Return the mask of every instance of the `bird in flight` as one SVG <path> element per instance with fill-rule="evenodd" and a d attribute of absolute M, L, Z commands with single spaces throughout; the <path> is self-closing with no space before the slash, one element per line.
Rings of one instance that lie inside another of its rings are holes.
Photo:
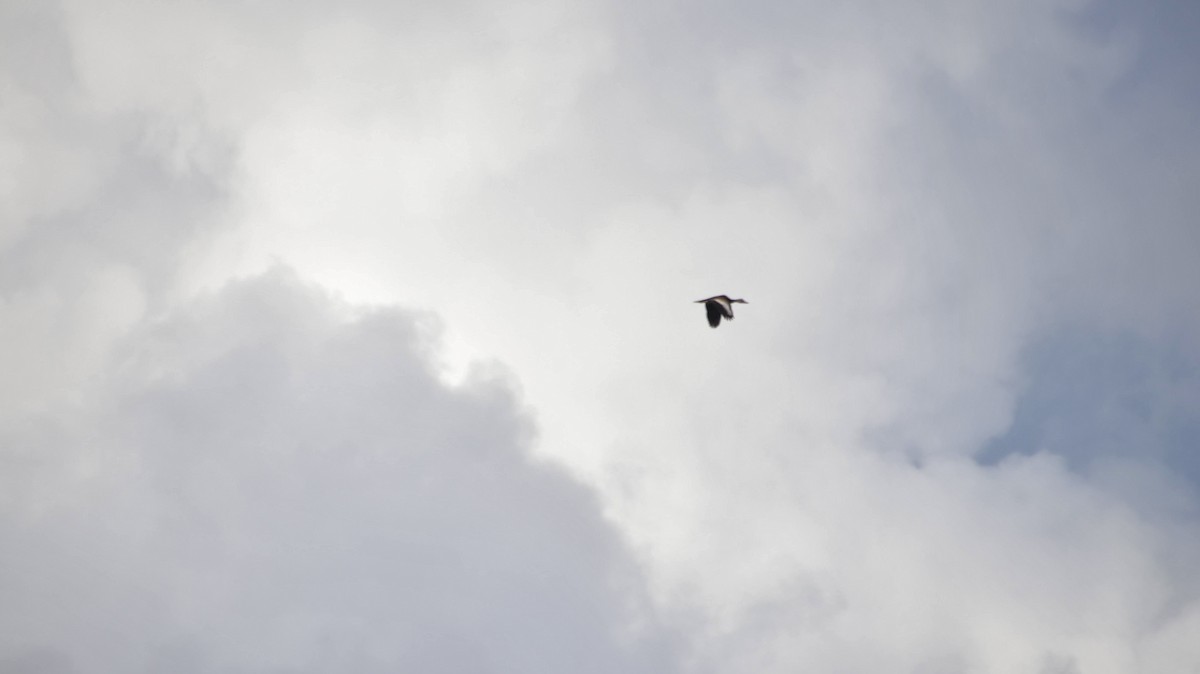
<path fill-rule="evenodd" d="M 723 317 L 731 321 L 734 317 L 732 304 L 737 303 L 749 303 L 742 299 L 732 299 L 725 295 L 720 295 L 701 300 L 697 300 L 696 303 L 703 303 L 706 309 L 708 322 L 711 328 L 717 328 Z"/>

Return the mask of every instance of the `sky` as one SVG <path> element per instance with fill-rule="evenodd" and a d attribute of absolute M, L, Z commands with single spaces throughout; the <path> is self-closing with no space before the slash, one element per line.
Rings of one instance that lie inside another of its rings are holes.
<path fill-rule="evenodd" d="M 868 1 L 472 0 L 381 2 L 0 0 L 0 674 L 422 672 L 1165 674 L 1200 670 L 1200 149 L 1197 6 L 1181 0 Z M 715 331 L 694 300 L 723 293 L 749 300 Z"/>

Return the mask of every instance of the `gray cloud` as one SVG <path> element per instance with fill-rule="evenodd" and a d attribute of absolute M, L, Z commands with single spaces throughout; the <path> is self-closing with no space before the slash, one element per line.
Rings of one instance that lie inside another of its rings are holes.
<path fill-rule="evenodd" d="M 559 470 L 528 458 L 529 426 L 503 380 L 482 378 L 451 390 L 438 382 L 426 361 L 432 342 L 426 323 L 396 310 L 355 312 L 278 270 L 265 277 L 241 282 L 135 329 L 117 351 L 86 405 L 10 426 L 5 432 L 4 515 L 0 538 L 6 552 L 0 653 L 9 659 L 6 671 L 397 671 L 660 671 L 671 666 L 648 624 L 636 569 L 588 493 Z"/>
<path fill-rule="evenodd" d="M 99 551 L 100 569 L 139 568 L 105 541 L 146 539 L 166 570 L 151 591 L 116 572 L 82 589 L 143 598 L 131 623 L 156 611 L 192 620 L 152 656 L 205 669 L 238 662 L 233 641 L 199 638 L 220 618 L 247 634 L 253 616 L 292 611 L 271 652 L 315 655 L 304 636 L 324 630 L 334 648 L 379 634 L 345 616 L 388 617 L 366 597 L 379 561 L 397 552 L 361 526 L 369 557 L 345 553 L 340 521 L 369 522 L 384 501 L 375 472 L 323 461 L 344 436 L 373 458 L 383 437 L 457 448 L 442 464 L 418 452 L 411 467 L 472 481 L 475 454 L 521 457 L 524 447 L 591 483 L 597 503 L 576 506 L 592 580 L 631 563 L 593 518 L 601 508 L 629 543 L 654 607 L 679 633 L 694 671 L 984 671 L 1172 672 L 1197 661 L 1195 422 L 1198 305 L 1195 98 L 1191 10 L 1107 2 L 888 4 L 520 2 L 287 5 L 6 3 L 3 140 L 16 180 L 4 183 L 2 360 L 5 431 L 13 468 L 4 507 L 48 540 Z M 411 316 L 330 301 L 277 273 L 212 294 L 232 277 L 261 274 L 282 259 L 300 275 L 359 302 L 427 308 L 444 320 L 446 351 L 370 347 L 391 329 L 403 343 Z M 531 440 L 511 402 L 480 402 L 503 388 L 434 384 L 431 370 L 452 380 L 474 353 L 500 357 L 520 381 L 540 433 Z M 185 562 L 192 553 L 243 581 L 318 538 L 330 546 L 244 599 L 223 594 Z M 488 511 L 479 483 L 420 540 L 437 550 L 468 551 L 456 512 Z M 728 291 L 752 300 L 729 328 L 709 332 L 688 300 Z M 517 457 L 488 469 L 507 476 L 493 496 L 523 514 L 517 484 L 540 472 Z M 65 653 L 35 639 L 11 654 L 12 667 L 62 669 Z M 283 590 L 347 566 L 364 570 L 331 595 Z M 92 534 L 76 502 L 105 505 L 124 539 Z M 609 625 L 619 611 L 586 595 L 569 613 Z M 314 523 L 306 529 L 244 495 L 261 491 Z M 444 607 L 418 594 L 415 614 L 470 614 L 457 594 Z M 145 512 L 171 512 L 186 540 L 160 537 Z M 309 489 L 267 479 L 274 460 L 291 461 Z M 389 427 L 380 399 L 433 417 Z M 403 475 L 392 499 L 414 509 L 424 486 Z M 424 386 L 407 388 L 366 365 L 388 360 Z M 501 620 L 480 608 L 482 643 L 499 638 Z M 360 646 L 361 669 L 403 654 Z M 250 460 L 223 483 L 230 450 Z M 46 623 L 80 635 L 65 610 Z M 469 426 L 434 423 L 442 413 L 479 421 Z M 6 577 L 31 576 L 36 555 Z M 504 529 L 525 519 L 501 508 Z M 470 569 L 446 573 L 470 587 Z M 497 545 L 478 554 L 507 560 Z"/>

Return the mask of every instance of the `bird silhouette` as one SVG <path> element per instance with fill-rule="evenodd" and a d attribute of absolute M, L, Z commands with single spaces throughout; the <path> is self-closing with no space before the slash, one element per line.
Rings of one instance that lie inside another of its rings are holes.
<path fill-rule="evenodd" d="M 701 300 L 697 300 L 696 303 L 703 303 L 706 309 L 708 322 L 711 328 L 715 328 L 719 326 L 722 318 L 732 320 L 734 316 L 732 304 L 737 303 L 749 303 L 742 299 L 732 299 L 725 295 L 720 295 Z"/>

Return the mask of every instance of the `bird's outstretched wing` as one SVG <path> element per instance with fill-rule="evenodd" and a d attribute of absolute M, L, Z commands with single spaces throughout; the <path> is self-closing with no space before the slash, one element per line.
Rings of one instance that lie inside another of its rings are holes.
<path fill-rule="evenodd" d="M 707 313 L 708 322 L 711 328 L 716 328 L 720 323 L 722 317 L 729 319 L 733 318 L 731 311 L 721 303 L 717 301 L 708 301 L 705 305 Z"/>

